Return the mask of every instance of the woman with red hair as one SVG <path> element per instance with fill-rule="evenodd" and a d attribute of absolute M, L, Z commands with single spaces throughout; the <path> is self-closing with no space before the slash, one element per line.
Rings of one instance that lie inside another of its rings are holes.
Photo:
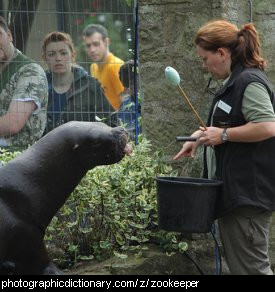
<path fill-rule="evenodd" d="M 46 72 L 48 83 L 49 94 L 47 114 L 47 121 L 46 132 L 50 131 L 56 127 L 70 121 L 95 121 L 99 118 L 105 121 L 107 124 L 112 125 L 111 114 L 114 110 L 106 98 L 102 88 L 95 78 L 91 77 L 83 68 L 75 63 L 76 53 L 73 42 L 69 34 L 62 32 L 55 31 L 46 35 L 43 41 L 42 48 L 42 57 L 48 68 Z"/>
<path fill-rule="evenodd" d="M 199 144 L 205 145 L 204 166 L 204 176 L 209 178 L 223 180 L 223 191 L 218 198 L 216 206 L 216 218 L 218 218 L 219 229 L 227 263 L 231 274 L 273 274 L 270 265 L 268 254 L 268 245 L 269 229 L 272 213 L 275 209 L 275 181 L 274 177 L 275 169 L 275 158 L 273 154 L 275 147 L 275 133 L 274 94 L 272 87 L 264 72 L 266 61 L 260 56 L 260 44 L 257 31 L 252 23 L 246 24 L 240 29 L 230 22 L 223 20 L 216 20 L 207 23 L 200 28 L 196 34 L 195 41 L 197 52 L 202 61 L 203 66 L 213 77 L 223 82 L 223 87 L 215 94 L 209 115 L 207 129 L 201 128 L 191 135 L 197 137 L 196 142 L 184 142 L 182 149 L 174 158 L 194 156 Z"/>

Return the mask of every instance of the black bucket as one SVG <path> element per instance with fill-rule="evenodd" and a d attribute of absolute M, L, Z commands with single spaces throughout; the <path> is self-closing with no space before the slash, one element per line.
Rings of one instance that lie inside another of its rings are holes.
<path fill-rule="evenodd" d="M 165 230 L 170 231 L 182 232 L 205 233 L 210 231 L 214 219 L 215 205 L 216 199 L 221 190 L 222 181 L 198 178 L 182 177 L 156 177 L 157 185 L 157 195 L 158 219 L 159 227 Z"/>

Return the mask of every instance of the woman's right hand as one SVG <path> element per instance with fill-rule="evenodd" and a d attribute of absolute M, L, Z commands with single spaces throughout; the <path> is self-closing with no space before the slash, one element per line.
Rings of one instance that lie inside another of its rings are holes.
<path fill-rule="evenodd" d="M 191 135 L 191 137 L 195 137 L 198 139 L 194 142 L 190 142 L 192 141 L 186 142 L 184 143 L 181 150 L 173 157 L 173 160 L 176 160 L 181 158 L 182 157 L 195 157 L 197 147 L 200 145 L 199 137 L 200 138 L 203 132 L 204 131 L 199 130 L 195 132 Z"/>
<path fill-rule="evenodd" d="M 197 142 L 198 140 L 194 142 L 185 142 L 182 147 L 182 148 L 173 158 L 173 160 L 176 160 L 182 157 L 194 157 L 196 152 L 197 146 L 198 148 L 199 143 Z"/>

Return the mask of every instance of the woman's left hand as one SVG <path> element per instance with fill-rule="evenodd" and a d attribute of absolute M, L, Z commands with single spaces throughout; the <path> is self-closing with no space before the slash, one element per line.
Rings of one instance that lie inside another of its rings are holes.
<path fill-rule="evenodd" d="M 200 143 L 206 146 L 215 146 L 224 143 L 222 140 L 222 136 L 223 128 L 213 127 L 207 127 L 206 130 L 202 127 L 200 127 L 200 130 L 204 131 L 199 139 Z"/>
<path fill-rule="evenodd" d="M 245 143 L 258 142 L 263 141 L 270 138 L 275 137 L 275 121 L 271 121 L 269 122 L 249 122 L 246 124 L 236 127 L 230 127 L 227 129 L 228 141 L 233 142 L 240 142 Z M 224 143 L 221 138 L 222 136 L 223 128 L 213 127 L 207 127 L 206 129 L 200 126 L 200 130 L 203 132 L 199 140 L 200 143 L 207 146 L 215 146 Z"/>

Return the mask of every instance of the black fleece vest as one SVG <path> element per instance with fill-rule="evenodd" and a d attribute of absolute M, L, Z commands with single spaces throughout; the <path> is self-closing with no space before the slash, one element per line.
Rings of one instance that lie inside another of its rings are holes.
<path fill-rule="evenodd" d="M 223 191 L 220 195 L 217 201 L 216 212 L 216 217 L 218 218 L 240 206 L 247 205 L 259 207 L 272 211 L 275 210 L 275 137 L 261 142 L 251 143 L 239 143 L 229 142 L 215 146 L 216 166 L 216 174 L 217 178 L 223 181 Z M 228 113 L 217 107 L 213 116 L 213 126 L 230 128 L 246 124 L 242 111 L 242 102 L 245 89 L 252 82 L 259 82 L 264 85 L 268 92 L 274 106 L 274 93 L 270 84 L 264 72 L 256 68 L 245 68 L 238 64 L 233 71 L 229 80 L 225 86 L 215 95 L 208 120 L 208 125 L 210 124 L 210 120 L 215 104 L 221 100 L 231 107 L 231 111 Z"/>

